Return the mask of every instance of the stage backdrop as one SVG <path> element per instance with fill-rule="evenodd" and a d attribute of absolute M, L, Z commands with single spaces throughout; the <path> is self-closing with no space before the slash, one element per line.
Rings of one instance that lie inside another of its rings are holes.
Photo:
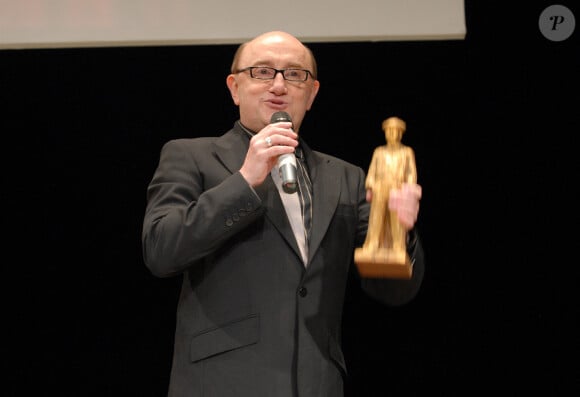
<path fill-rule="evenodd" d="M 289 2 L 250 0 L 239 2 L 228 0 L 201 1 L 197 0 L 142 0 L 138 3 L 118 0 L 0 0 L 0 48 L 36 48 L 194 44 L 236 44 L 269 30 L 286 30 L 306 41 L 326 42 L 334 41 L 434 40 L 463 39 L 466 32 L 463 0 L 362 0 L 355 2 L 348 0 L 296 0 Z"/>

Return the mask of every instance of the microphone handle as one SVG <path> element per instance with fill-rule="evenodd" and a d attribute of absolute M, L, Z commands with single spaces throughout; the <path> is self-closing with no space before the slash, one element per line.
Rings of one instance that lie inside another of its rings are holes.
<path fill-rule="evenodd" d="M 282 187 L 284 192 L 289 193 L 296 193 L 298 185 L 297 182 L 296 159 L 295 155 L 292 153 L 281 155 L 278 159 L 278 163 L 279 173 L 282 180 Z"/>

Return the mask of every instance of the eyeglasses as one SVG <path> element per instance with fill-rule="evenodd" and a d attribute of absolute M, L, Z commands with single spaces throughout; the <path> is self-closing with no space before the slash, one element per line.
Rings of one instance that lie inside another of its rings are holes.
<path fill-rule="evenodd" d="M 263 80 L 270 80 L 275 79 L 277 73 L 281 73 L 284 79 L 288 81 L 306 81 L 311 73 L 310 71 L 303 69 L 292 68 L 282 69 L 274 69 L 276 68 L 257 66 L 259 67 L 247 67 L 239 70 L 235 73 L 239 73 L 249 71 L 252 78 Z"/>

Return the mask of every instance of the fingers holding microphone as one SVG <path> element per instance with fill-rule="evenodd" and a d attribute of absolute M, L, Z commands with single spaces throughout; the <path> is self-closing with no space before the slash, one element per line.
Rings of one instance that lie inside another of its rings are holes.
<path fill-rule="evenodd" d="M 276 122 L 278 123 L 269 124 L 251 138 L 248 150 L 246 157 L 240 171 L 242 175 L 251 186 L 257 186 L 261 184 L 269 174 L 271 170 L 277 163 L 280 156 L 294 152 L 294 148 L 298 145 L 298 135 L 293 131 L 291 122 Z"/>
<path fill-rule="evenodd" d="M 282 123 L 270 124 L 252 138 L 258 140 L 258 144 L 261 141 L 266 149 L 278 146 L 275 156 L 286 153 L 293 152 L 293 150 L 289 150 L 288 147 L 295 148 L 298 144 L 297 138 L 298 136 L 292 129 L 292 124 L 289 122 L 280 122 Z M 273 156 L 273 155 L 271 150 L 268 154 Z"/>
<path fill-rule="evenodd" d="M 251 144 L 257 145 L 257 149 L 264 151 L 263 155 L 267 158 L 275 158 L 281 155 L 294 152 L 294 148 L 298 145 L 298 136 L 292 129 L 292 124 L 289 122 L 282 122 L 268 125 L 257 134 L 252 137 Z"/>

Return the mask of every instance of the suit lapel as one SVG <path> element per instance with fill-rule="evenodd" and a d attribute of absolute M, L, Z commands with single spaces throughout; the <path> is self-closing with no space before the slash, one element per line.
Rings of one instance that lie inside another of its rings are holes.
<path fill-rule="evenodd" d="M 313 220 L 311 238 L 309 249 L 309 264 L 318 249 L 332 219 L 337 207 L 341 188 L 340 182 L 341 180 L 334 169 L 332 168 L 330 159 L 324 159 L 311 150 L 304 142 L 301 142 L 305 154 L 305 158 L 309 168 L 309 171 L 313 186 Z"/>
<path fill-rule="evenodd" d="M 291 247 L 299 258 L 302 258 L 290 224 L 287 218 L 284 207 L 277 189 L 270 175 L 268 175 L 263 184 L 254 189 L 260 198 L 265 209 L 265 215 L 270 221 Z M 249 144 L 249 140 L 246 132 L 236 122 L 233 129 L 216 140 L 215 145 L 215 154 L 217 158 L 232 174 L 238 171 L 242 166 Z"/>

